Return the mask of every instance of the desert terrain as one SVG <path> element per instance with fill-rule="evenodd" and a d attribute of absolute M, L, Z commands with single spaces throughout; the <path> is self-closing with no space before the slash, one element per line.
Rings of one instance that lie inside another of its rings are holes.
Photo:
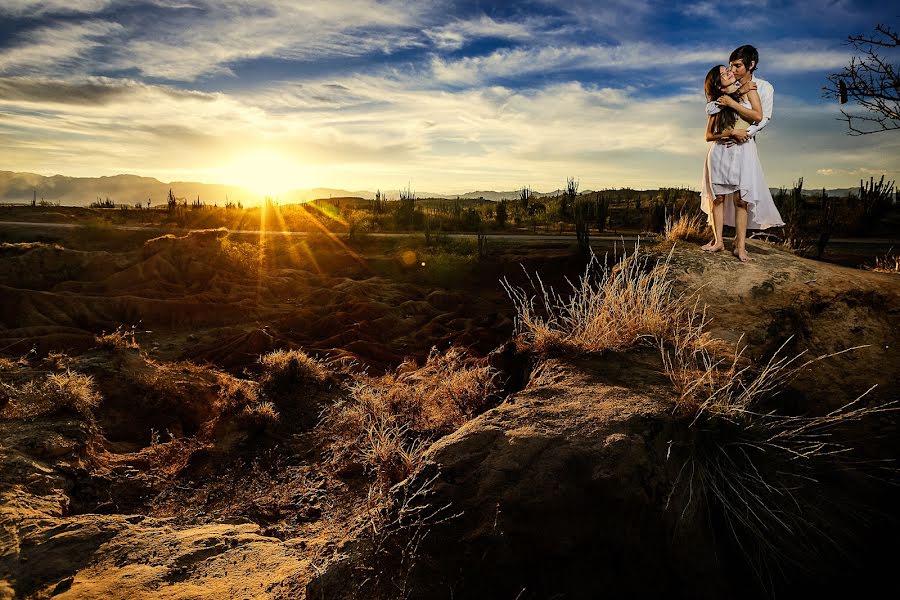
<path fill-rule="evenodd" d="M 729 254 L 704 254 L 690 241 L 645 236 L 640 243 L 594 238 L 593 258 L 572 241 L 459 238 L 435 233 L 381 236 L 328 226 L 293 235 L 272 224 L 167 230 L 159 223 L 120 227 L 99 223 L 88 210 L 45 206 L 36 221 L 65 227 L 0 226 L 0 598 L 597 598 L 602 596 L 700 598 L 862 594 L 891 583 L 897 556 L 897 391 L 900 380 L 900 277 L 801 257 L 780 245 L 751 240 L 752 263 L 742 264 Z"/>

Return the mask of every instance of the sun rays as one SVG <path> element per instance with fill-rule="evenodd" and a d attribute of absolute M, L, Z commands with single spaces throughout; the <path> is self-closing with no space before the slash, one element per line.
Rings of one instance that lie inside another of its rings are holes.
<path fill-rule="evenodd" d="M 260 204 L 258 230 L 257 280 L 258 296 L 260 301 L 266 275 L 274 268 L 281 266 L 275 255 L 279 249 L 284 251 L 287 256 L 287 264 L 294 268 L 308 263 L 316 274 L 323 274 L 323 270 L 316 255 L 324 246 L 337 247 L 353 260 L 362 265 L 366 264 L 363 258 L 340 238 L 334 229 L 347 227 L 347 223 L 337 208 L 332 205 L 321 206 L 314 202 L 301 205 L 290 205 L 283 207 L 269 196 Z M 276 240 L 285 242 L 281 248 L 276 249 L 275 244 Z"/>

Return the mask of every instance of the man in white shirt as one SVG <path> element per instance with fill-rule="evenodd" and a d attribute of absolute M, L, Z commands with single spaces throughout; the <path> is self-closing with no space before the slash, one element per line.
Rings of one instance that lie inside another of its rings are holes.
<path fill-rule="evenodd" d="M 774 100 L 774 88 L 769 82 L 754 76 L 754 72 L 758 66 L 759 60 L 758 52 L 755 47 L 748 45 L 743 45 L 734 50 L 729 57 L 730 66 L 733 73 L 741 85 L 740 93 L 744 93 L 749 90 L 751 85 L 755 84 L 761 101 L 763 116 L 763 120 L 747 129 L 749 136 L 754 136 L 767 125 L 772 116 Z"/>
<path fill-rule="evenodd" d="M 750 45 L 744 45 L 734 49 L 729 58 L 730 69 L 741 85 L 739 92 L 743 94 L 752 89 L 756 89 L 760 97 L 763 119 L 747 128 L 748 137 L 753 137 L 766 126 L 772 117 L 774 101 L 774 87 L 767 81 L 753 75 L 758 66 L 759 58 L 757 49 Z M 745 108 L 739 105 L 733 107 L 744 120 L 753 121 L 746 112 Z M 716 114 L 721 108 L 714 102 L 709 102 L 706 108 L 708 114 Z"/>

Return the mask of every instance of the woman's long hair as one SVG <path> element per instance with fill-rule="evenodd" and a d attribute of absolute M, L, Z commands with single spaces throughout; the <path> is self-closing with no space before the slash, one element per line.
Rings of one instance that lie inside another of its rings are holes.
<path fill-rule="evenodd" d="M 705 79 L 704 87 L 708 102 L 714 101 L 726 94 L 721 90 L 721 69 L 725 65 L 715 65 L 708 73 Z M 732 109 L 727 107 L 723 107 L 717 114 L 713 115 L 713 129 L 714 133 L 720 133 L 727 129 L 733 128 L 737 120 L 737 113 Z"/>

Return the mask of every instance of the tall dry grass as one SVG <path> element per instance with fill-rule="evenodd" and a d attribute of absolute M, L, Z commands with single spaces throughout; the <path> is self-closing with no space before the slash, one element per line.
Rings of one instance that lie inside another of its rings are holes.
<path fill-rule="evenodd" d="M 671 253 L 663 261 L 641 255 L 637 246 L 632 254 L 627 254 L 611 268 L 604 267 L 593 253 L 583 274 L 576 283 L 570 282 L 571 292 L 566 296 L 546 287 L 538 274 L 533 277 L 527 274 L 532 290 L 512 286 L 505 277 L 501 283 L 517 309 L 516 330 L 526 344 L 538 352 L 561 351 L 589 352 L 620 351 L 645 341 L 669 337 L 674 324 L 685 318 L 688 306 L 683 297 L 675 291 L 673 279 L 669 275 Z"/>
<path fill-rule="evenodd" d="M 108 334 L 104 332 L 95 337 L 95 344 L 97 348 L 110 350 L 121 349 L 135 349 L 140 347 L 136 340 L 136 327 L 132 326 L 130 329 L 119 325 L 116 330 Z"/>
<path fill-rule="evenodd" d="M 702 242 L 708 240 L 708 227 L 707 222 L 703 215 L 698 213 L 684 213 L 674 220 L 671 215 L 666 217 L 664 233 L 664 238 L 669 241 Z"/>

